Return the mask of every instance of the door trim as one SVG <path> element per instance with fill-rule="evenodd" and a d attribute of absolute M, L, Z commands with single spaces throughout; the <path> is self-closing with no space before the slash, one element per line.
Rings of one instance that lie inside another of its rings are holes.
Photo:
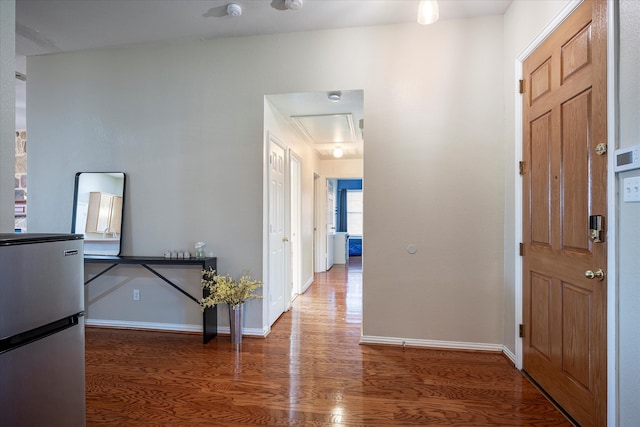
<path fill-rule="evenodd" d="M 607 265 L 607 279 L 609 284 L 607 293 L 607 426 L 618 426 L 617 408 L 617 311 L 616 307 L 617 295 L 617 272 L 615 267 L 617 258 L 617 226 L 616 221 L 617 209 L 616 182 L 613 161 L 613 156 L 609 154 L 608 159 L 607 182 L 607 240 L 608 244 Z M 523 200 L 522 177 L 514 166 L 514 182 L 516 182 L 514 194 L 515 207 L 514 211 L 515 219 L 515 242 L 512 242 L 512 249 L 515 254 L 514 278 L 515 318 L 514 330 L 515 336 L 515 367 L 521 371 L 523 365 L 523 339 L 518 336 L 518 327 L 523 321 L 522 303 L 523 299 L 523 261 L 519 254 L 519 243 L 523 241 L 522 223 L 523 213 Z M 523 78 L 523 62 L 584 0 L 570 0 L 565 6 L 534 39 L 515 60 L 515 80 L 514 84 L 515 107 L 515 145 L 513 166 L 523 159 L 523 137 L 522 133 L 523 119 L 522 95 L 515 90 L 519 81 Z M 614 1 L 608 0 L 607 39 L 607 106 L 608 124 L 607 135 L 609 143 L 617 141 L 615 94 L 615 39 L 617 8 Z M 609 147 L 609 153 L 613 153 L 615 147 Z"/>
<path fill-rule="evenodd" d="M 289 149 L 289 202 L 289 217 L 290 243 L 293 247 L 290 253 L 291 260 L 289 264 L 291 286 L 288 297 L 288 309 L 290 309 L 292 304 L 293 294 L 298 295 L 302 293 L 302 277 L 303 257 L 301 233 L 301 226 L 302 216 L 301 212 L 302 204 L 301 200 L 302 194 L 302 159 L 291 149 Z M 295 244 L 293 236 L 295 232 L 296 237 Z M 291 174 L 297 170 L 295 177 Z"/>
<path fill-rule="evenodd" d="M 314 274 L 319 271 L 319 265 L 321 265 L 319 258 L 321 251 L 319 234 L 319 214 L 318 210 L 320 205 L 318 198 L 319 190 L 318 186 L 320 181 L 320 175 L 314 172 L 313 177 L 313 245 L 312 243 L 313 250 L 313 254 L 312 258 L 313 262 L 312 269 L 312 273 Z"/>
<path fill-rule="evenodd" d="M 263 150 L 263 255 L 263 305 L 263 327 L 265 331 L 265 337 L 271 331 L 271 327 L 277 318 L 272 323 L 271 318 L 271 312 L 270 297 L 272 290 L 269 281 L 271 265 L 271 258 L 270 254 L 271 246 L 269 240 L 269 210 L 270 202 L 269 179 L 270 175 L 269 166 L 269 158 L 271 142 L 283 149 L 284 155 L 283 163 L 285 168 L 284 175 L 284 200 L 285 204 L 284 211 L 284 231 L 288 230 L 289 224 L 289 194 L 288 190 L 289 182 L 289 162 L 288 158 L 289 150 L 287 145 L 283 143 L 273 132 L 266 130 Z M 289 269 L 287 256 L 285 248 L 285 262 L 283 274 L 284 287 L 283 292 L 283 298 L 285 302 L 285 307 L 281 314 L 287 311 L 290 306 L 290 291 L 288 291 L 289 275 Z"/>
<path fill-rule="evenodd" d="M 607 230 L 608 247 L 607 260 L 607 278 L 608 282 L 607 297 L 607 416 L 607 425 L 614 427 L 619 426 L 618 387 L 618 362 L 617 349 L 618 327 L 617 318 L 618 284 L 617 261 L 618 257 L 617 228 L 618 204 L 619 198 L 617 194 L 617 181 L 615 173 L 614 148 L 618 148 L 617 107 L 617 47 L 616 43 L 618 31 L 618 2 L 609 0 L 607 6 L 607 127 L 607 134 L 608 144 L 613 145 L 609 149 L 607 176 Z"/>
<path fill-rule="evenodd" d="M 519 254 L 519 245 L 523 240 L 523 215 L 523 178 L 519 173 L 518 169 L 514 167 L 515 195 L 515 207 L 514 211 L 515 217 L 515 242 L 513 242 L 513 251 L 516 255 L 515 260 L 515 323 L 514 327 L 516 348 L 516 358 L 515 362 L 516 368 L 521 370 L 523 366 L 523 339 L 518 336 L 518 327 L 523 321 L 522 305 L 523 293 L 523 261 Z M 531 43 L 515 60 L 515 85 L 523 78 L 523 64 L 527 57 L 531 55 L 556 28 L 578 7 L 582 0 L 571 0 L 559 13 L 538 35 Z M 515 107 L 515 158 L 512 165 L 517 165 L 523 158 L 523 119 L 522 94 L 517 93 L 514 85 Z"/>

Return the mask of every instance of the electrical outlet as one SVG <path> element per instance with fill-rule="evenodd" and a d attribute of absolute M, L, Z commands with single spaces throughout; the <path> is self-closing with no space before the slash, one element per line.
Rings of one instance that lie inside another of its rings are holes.
<path fill-rule="evenodd" d="M 133 300 L 135 301 L 139 301 L 140 299 L 140 290 L 136 289 L 134 289 L 133 292 Z"/>

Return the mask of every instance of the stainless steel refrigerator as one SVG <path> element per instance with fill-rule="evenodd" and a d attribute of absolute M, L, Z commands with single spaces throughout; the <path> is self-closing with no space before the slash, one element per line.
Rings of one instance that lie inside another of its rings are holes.
<path fill-rule="evenodd" d="M 85 425 L 84 297 L 83 292 L 84 271 L 82 235 L 21 233 L 15 234 L 0 234 L 0 423 L 3 427 L 26 426 L 57 426 L 72 427 Z"/>

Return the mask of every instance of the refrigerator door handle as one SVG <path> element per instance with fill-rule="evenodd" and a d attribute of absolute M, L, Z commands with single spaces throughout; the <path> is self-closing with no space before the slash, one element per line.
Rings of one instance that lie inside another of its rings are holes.
<path fill-rule="evenodd" d="M 46 337 L 79 324 L 79 318 L 84 316 L 84 312 L 80 312 L 75 314 L 28 331 L 23 332 L 0 340 L 0 354 L 4 353 Z"/>

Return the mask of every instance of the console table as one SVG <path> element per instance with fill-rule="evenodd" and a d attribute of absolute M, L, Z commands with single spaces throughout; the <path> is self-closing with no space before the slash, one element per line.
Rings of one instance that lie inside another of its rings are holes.
<path fill-rule="evenodd" d="M 158 257 L 124 256 L 85 255 L 84 258 L 85 263 L 100 264 L 110 264 L 108 267 L 84 282 L 85 286 L 86 285 L 120 264 L 139 265 L 143 267 L 187 297 L 200 305 L 200 301 L 168 279 L 151 267 L 151 265 L 158 266 L 198 266 L 202 269 L 217 269 L 216 257 L 181 259 Z M 203 343 L 207 343 L 217 335 L 217 306 L 203 310 Z M 203 290 L 203 297 L 207 295 L 205 290 Z"/>

